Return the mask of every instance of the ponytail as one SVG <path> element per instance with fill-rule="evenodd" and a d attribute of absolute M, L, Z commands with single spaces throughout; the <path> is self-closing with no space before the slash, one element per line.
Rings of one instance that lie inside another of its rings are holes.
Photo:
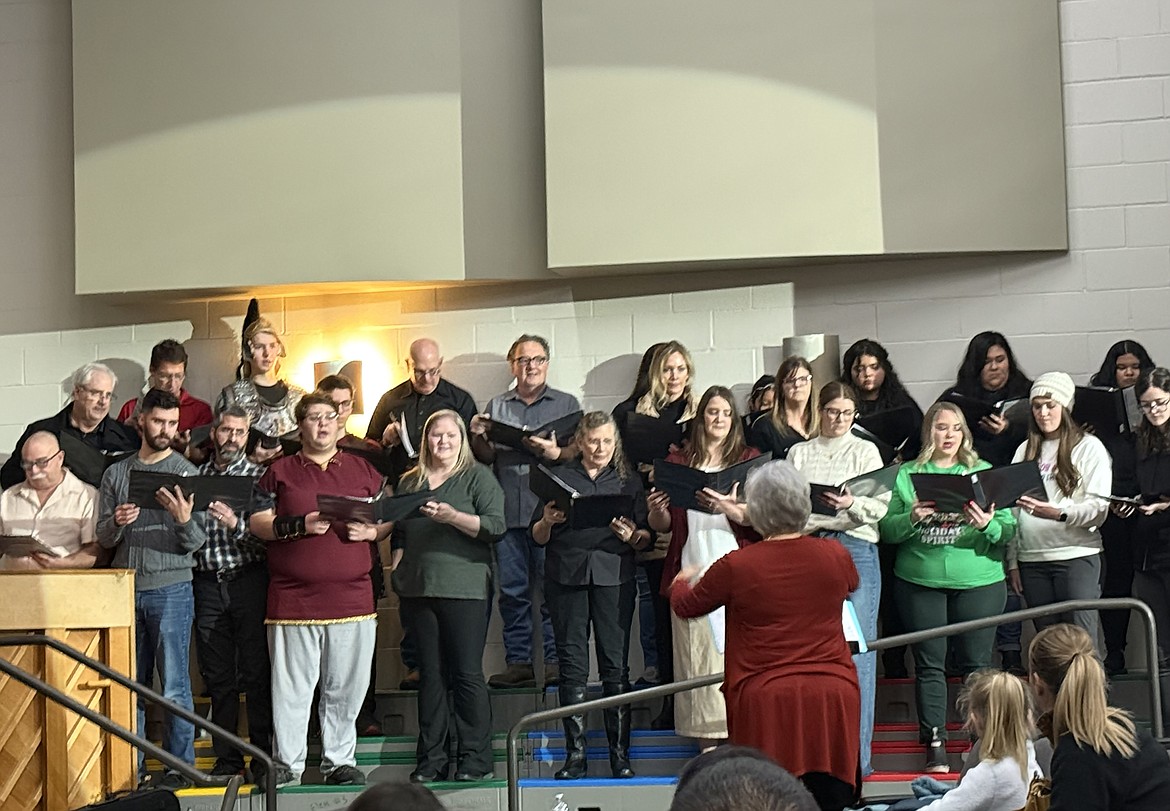
<path fill-rule="evenodd" d="M 1138 750 L 1136 728 L 1130 713 L 1107 705 L 1105 672 L 1097 657 L 1090 637 L 1084 629 L 1069 624 L 1059 624 L 1042 630 L 1033 640 L 1029 653 L 1030 669 L 1056 694 L 1052 716 L 1054 742 L 1058 742 L 1061 735 L 1069 733 L 1079 745 L 1089 747 L 1102 756 L 1110 757 L 1115 751 L 1125 758 L 1131 758 Z"/>

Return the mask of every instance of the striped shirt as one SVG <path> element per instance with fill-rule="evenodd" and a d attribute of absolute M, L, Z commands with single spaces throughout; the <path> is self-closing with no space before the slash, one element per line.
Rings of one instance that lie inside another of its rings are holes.
<path fill-rule="evenodd" d="M 251 507 L 247 511 L 237 512 L 237 525 L 235 530 L 230 530 L 213 517 L 209 511 L 204 512 L 204 526 L 208 539 L 206 543 L 194 556 L 196 571 L 212 572 L 232 570 L 251 564 L 266 561 L 266 548 L 264 542 L 252 536 L 248 530 L 248 520 L 255 508 Z M 222 470 L 217 469 L 213 461 L 206 462 L 199 469 L 199 475 L 218 476 L 251 476 L 255 482 L 267 468 L 242 457 Z"/>

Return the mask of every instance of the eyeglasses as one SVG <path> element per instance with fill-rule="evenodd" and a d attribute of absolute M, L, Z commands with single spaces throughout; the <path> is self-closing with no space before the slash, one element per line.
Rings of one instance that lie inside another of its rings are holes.
<path fill-rule="evenodd" d="M 517 358 L 512 359 L 510 363 L 526 367 L 530 366 L 539 368 L 546 365 L 549 359 L 547 356 L 538 356 L 532 357 L 526 356 L 522 356 Z"/>
<path fill-rule="evenodd" d="M 316 424 L 322 424 L 335 421 L 338 419 L 339 414 L 335 411 L 334 412 L 310 414 L 305 417 L 306 421 Z"/>
<path fill-rule="evenodd" d="M 797 387 L 805 385 L 811 382 L 813 376 L 805 374 L 805 375 L 789 377 L 784 379 L 783 383 L 788 386 Z"/>
<path fill-rule="evenodd" d="M 840 418 L 848 420 L 853 418 L 856 414 L 856 410 L 850 409 L 843 410 L 832 408 L 823 408 L 822 410 L 827 417 L 833 420 Z"/>
<path fill-rule="evenodd" d="M 175 373 L 165 374 L 153 373 L 152 376 L 154 380 L 160 383 L 182 382 L 185 378 L 185 373 Z"/>
<path fill-rule="evenodd" d="M 82 392 L 90 399 L 101 401 L 112 401 L 114 396 L 112 391 L 104 391 L 84 386 L 79 386 L 78 389 Z"/>
<path fill-rule="evenodd" d="M 431 369 L 424 369 L 414 368 L 412 373 L 415 378 L 424 379 L 438 378 L 441 373 L 441 367 L 436 367 Z"/>
<path fill-rule="evenodd" d="M 339 401 L 333 401 L 335 406 L 339 412 L 352 408 L 354 402 L 352 398 L 348 399 Z"/>
<path fill-rule="evenodd" d="M 55 459 L 63 453 L 63 450 L 58 450 L 57 452 L 48 457 L 32 460 L 21 460 L 20 466 L 23 470 L 28 471 L 37 468 L 44 469 Z"/>
<path fill-rule="evenodd" d="M 1170 404 L 1170 398 L 1164 398 L 1159 400 L 1147 401 L 1139 403 L 1139 408 L 1148 413 L 1158 413 L 1166 409 Z"/>
<path fill-rule="evenodd" d="M 230 437 L 243 437 L 249 435 L 249 430 L 246 428 L 231 428 L 221 427 L 216 429 L 216 433 L 224 433 Z"/>

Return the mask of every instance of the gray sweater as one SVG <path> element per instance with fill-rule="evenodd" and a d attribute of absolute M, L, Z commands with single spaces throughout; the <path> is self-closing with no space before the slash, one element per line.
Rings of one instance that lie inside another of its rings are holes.
<path fill-rule="evenodd" d="M 197 468 L 179 454 L 173 452 L 155 465 L 147 465 L 135 454 L 110 466 L 101 480 L 97 540 L 102 547 L 115 549 L 111 567 L 132 569 L 136 571 L 135 591 L 150 590 L 192 580 L 193 555 L 207 540 L 201 513 L 195 513 L 190 521 L 179 525 L 164 508 L 141 508 L 138 518 L 132 523 L 122 527 L 116 525 L 113 518 L 115 507 L 128 501 L 130 469 L 185 475 L 197 475 Z"/>

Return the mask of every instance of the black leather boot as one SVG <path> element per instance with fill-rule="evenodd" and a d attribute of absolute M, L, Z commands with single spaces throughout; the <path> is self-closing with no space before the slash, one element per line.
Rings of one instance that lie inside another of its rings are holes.
<path fill-rule="evenodd" d="M 613 778 L 624 779 L 634 778 L 635 774 L 631 767 L 629 759 L 630 735 L 630 705 L 622 705 L 604 710 L 604 720 L 608 740 L 611 770 Z"/>
<path fill-rule="evenodd" d="M 562 780 L 580 779 L 587 775 L 585 720 L 584 715 L 573 715 L 562 719 L 565 735 L 566 760 L 563 768 L 555 773 L 555 779 Z M 568 687 L 561 685 L 558 690 L 561 707 L 582 703 L 585 699 L 585 687 Z"/>
<path fill-rule="evenodd" d="M 675 725 L 674 720 L 674 694 L 664 697 L 661 709 L 659 715 L 650 722 L 651 729 L 656 731 L 673 730 Z"/>

